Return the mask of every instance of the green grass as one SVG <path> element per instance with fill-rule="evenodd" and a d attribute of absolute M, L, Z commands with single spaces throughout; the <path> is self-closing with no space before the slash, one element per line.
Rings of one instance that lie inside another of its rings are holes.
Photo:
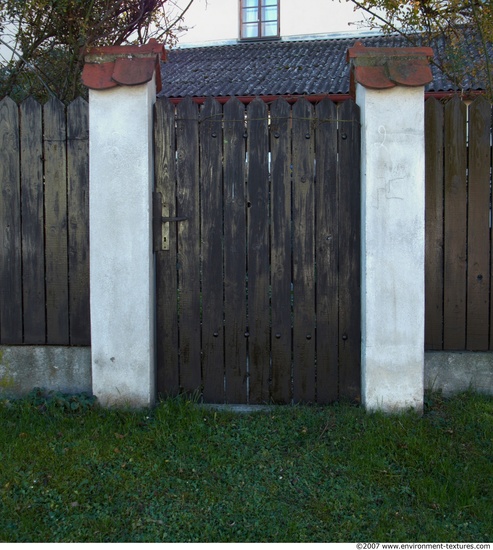
<path fill-rule="evenodd" d="M 265 412 L 242 414 L 206 409 L 184 399 L 167 400 L 151 411 L 102 410 L 88 399 L 34 398 L 0 403 L 0 541 L 118 542 L 173 541 L 275 541 L 282 542 L 393 541 L 491 541 L 493 537 L 493 399 L 468 393 L 446 400 L 439 395 L 429 396 L 423 418 L 411 412 L 399 415 L 370 414 L 346 403 L 325 407 L 277 407 Z"/>

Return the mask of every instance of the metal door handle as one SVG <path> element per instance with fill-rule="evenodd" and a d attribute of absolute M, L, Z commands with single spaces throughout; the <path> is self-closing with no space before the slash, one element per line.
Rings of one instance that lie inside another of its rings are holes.
<path fill-rule="evenodd" d="M 155 251 L 170 250 L 169 235 L 169 222 L 178 222 L 185 221 L 189 218 L 185 216 L 169 216 L 169 205 L 164 202 L 160 192 L 153 192 L 153 247 Z"/>

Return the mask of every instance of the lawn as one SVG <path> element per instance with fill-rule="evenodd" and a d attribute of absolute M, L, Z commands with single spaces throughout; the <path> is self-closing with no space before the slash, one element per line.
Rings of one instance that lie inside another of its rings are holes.
<path fill-rule="evenodd" d="M 424 417 L 411 412 L 398 415 L 371 414 L 347 403 L 328 406 L 286 406 L 245 414 L 209 409 L 183 398 L 164 401 L 154 409 L 136 411 L 104 410 L 82 396 L 45 398 L 38 394 L 19 401 L 0 400 L 0 542 L 108 542 L 185 541 L 207 542 L 468 541 L 493 541 L 493 399 L 467 392 L 448 400 L 436 394 L 427 397 Z"/>

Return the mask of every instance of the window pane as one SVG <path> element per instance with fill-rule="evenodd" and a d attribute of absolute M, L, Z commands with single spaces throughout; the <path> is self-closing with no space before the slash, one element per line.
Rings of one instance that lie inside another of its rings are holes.
<path fill-rule="evenodd" d="M 277 37 L 279 31 L 278 27 L 279 17 L 279 0 L 241 0 L 241 19 L 242 23 L 241 30 L 241 37 L 245 39 L 251 38 L 272 37 Z"/>
<path fill-rule="evenodd" d="M 277 4 L 276 6 L 272 6 L 262 7 L 261 12 L 261 17 L 262 21 L 277 21 Z"/>
<path fill-rule="evenodd" d="M 255 21 L 255 23 L 246 23 L 242 25 L 242 38 L 254 38 L 258 37 L 258 25 Z"/>
<path fill-rule="evenodd" d="M 258 9 L 256 8 L 248 8 L 243 11 L 243 22 L 247 23 L 248 22 L 257 22 L 258 20 Z"/>
<path fill-rule="evenodd" d="M 272 21 L 274 22 L 263 22 L 261 26 L 262 37 L 263 36 L 277 36 L 278 31 L 277 28 L 277 21 Z"/>

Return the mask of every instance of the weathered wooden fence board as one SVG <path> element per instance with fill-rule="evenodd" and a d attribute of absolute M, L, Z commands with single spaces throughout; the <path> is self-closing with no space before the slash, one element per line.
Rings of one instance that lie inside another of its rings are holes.
<path fill-rule="evenodd" d="M 269 397 L 270 340 L 269 325 L 269 243 L 268 239 L 269 209 L 268 127 L 267 106 L 262 100 L 256 99 L 247 106 L 247 149 L 248 153 L 247 172 L 247 295 L 248 320 L 247 331 L 248 339 L 250 394 L 251 401 L 256 403 L 268 401 Z"/>
<path fill-rule="evenodd" d="M 327 99 L 316 105 L 316 144 L 317 150 L 315 198 L 315 216 L 317 228 L 315 236 L 316 242 L 316 270 L 317 336 L 317 397 L 319 402 L 329 402 L 338 398 L 338 390 L 339 362 L 338 358 L 339 334 L 339 253 L 340 249 L 339 236 L 339 204 L 338 165 L 335 161 L 338 153 L 338 109 L 335 103 Z"/>
<path fill-rule="evenodd" d="M 443 198 L 444 188 L 443 184 L 444 170 L 443 164 L 444 146 L 444 137 L 443 133 L 444 119 L 443 105 L 433 98 L 426 102 L 425 107 L 425 177 L 426 187 L 425 198 L 426 202 L 425 211 L 426 215 L 425 240 L 425 287 L 426 291 L 425 310 L 425 349 L 432 350 L 441 350 L 443 346 Z"/>
<path fill-rule="evenodd" d="M 338 169 L 339 247 L 338 259 L 339 263 L 338 283 L 339 287 L 339 337 L 338 341 L 339 357 L 339 392 L 341 396 L 352 399 L 356 399 L 360 391 L 360 341 L 361 337 L 360 326 L 355 320 L 361 318 L 360 261 L 360 229 L 361 225 L 360 208 L 360 186 L 354 183 L 359 182 L 361 157 L 360 148 L 359 108 L 353 101 L 346 101 L 339 106 L 339 121 L 338 146 L 339 150 Z"/>
<path fill-rule="evenodd" d="M 466 268 L 467 250 L 466 246 L 467 232 L 467 184 L 466 175 L 467 161 L 466 138 L 466 106 L 456 97 L 445 105 L 445 143 L 444 230 L 446 237 L 444 245 L 444 348 L 449 349 L 464 349 L 466 342 Z"/>
<path fill-rule="evenodd" d="M 177 216 L 186 216 L 187 220 L 178 224 L 178 251 L 179 318 L 180 380 L 181 387 L 188 392 L 194 391 L 201 386 L 202 380 L 201 374 L 200 317 L 200 255 L 199 194 L 199 158 L 198 113 L 197 106 L 189 99 L 182 102 L 177 108 Z"/>
<path fill-rule="evenodd" d="M 357 400 L 359 393 L 360 306 L 359 285 L 359 114 L 354 103 L 340 109 L 328 100 L 316 110 L 304 98 L 292 106 L 282 99 L 269 106 L 259 99 L 245 106 L 234 98 L 222 106 L 210 97 L 200 109 L 188 99 L 180 104 L 170 125 L 165 119 L 172 116 L 166 100 L 159 100 L 157 107 L 155 123 L 156 154 L 165 160 L 156 159 L 156 190 L 163 192 L 163 201 L 178 199 L 176 215 L 190 218 L 179 226 L 177 238 L 169 243 L 170 250 L 158 252 L 158 342 L 173 331 L 173 318 L 162 313 L 171 280 L 163 267 L 166 262 L 174 269 L 173 250 L 178 250 L 177 276 L 178 286 L 166 307 L 177 308 L 178 323 L 179 374 L 167 379 L 168 367 L 158 352 L 158 391 L 163 394 L 199 391 L 206 402 L 254 403 L 304 401 L 326 403 L 344 395 Z M 163 167 L 172 160 L 172 148 L 166 149 L 176 128 L 176 171 Z M 338 168 L 338 155 L 349 164 L 345 169 Z M 347 242 L 337 244 L 341 232 Z M 345 204 L 341 215 L 339 203 Z"/>
<path fill-rule="evenodd" d="M 293 322 L 293 372 L 294 400 L 299 401 L 315 401 L 315 338 L 316 328 L 315 305 L 315 260 L 314 237 L 315 230 L 314 199 L 314 168 L 315 164 L 314 149 L 313 107 L 307 100 L 301 99 L 293 107 L 292 137 L 293 165 L 292 187 L 293 207 L 293 299 L 294 303 Z"/>
<path fill-rule="evenodd" d="M 68 224 L 66 179 L 67 175 L 66 168 L 67 163 L 66 152 L 66 125 L 64 105 L 52 98 L 44 107 L 44 151 L 45 173 L 45 196 L 46 204 L 53 206 L 46 209 L 45 231 L 46 261 L 46 299 L 47 343 L 54 345 L 62 345 L 69 341 L 69 315 L 68 258 Z"/>
<path fill-rule="evenodd" d="M 20 153 L 19 118 L 17 105 L 8 97 L 0 101 L 0 183 L 1 187 L 0 220 L 0 343 L 21 344 L 23 340 L 22 311 L 21 207 L 20 180 Z"/>
<path fill-rule="evenodd" d="M 55 100 L 51 100 L 43 107 L 30 98 L 18 106 L 7 97 L 0 104 L 0 183 L 2 190 L 0 206 L 1 259 L 0 344 L 13 344 L 90 345 L 89 289 L 88 146 L 88 105 L 83 99 L 77 100 L 66 108 Z"/>
<path fill-rule="evenodd" d="M 46 327 L 45 322 L 45 277 L 44 254 L 40 252 L 44 250 L 44 207 L 42 121 L 42 107 L 34 99 L 30 98 L 20 105 L 21 166 L 22 183 L 21 202 L 22 230 L 23 299 L 24 321 L 24 340 L 34 344 L 45 344 Z"/>
<path fill-rule="evenodd" d="M 156 343 L 156 351 L 157 363 L 162 366 L 157 372 L 157 385 L 161 388 L 166 388 L 171 395 L 177 394 L 179 390 L 178 312 L 177 305 L 178 291 L 177 268 L 177 250 L 175 245 L 164 251 L 157 251 L 156 256 L 156 280 L 165 281 L 162 291 L 157 293 L 156 318 L 157 326 L 166 326 L 167 330 L 161 334 Z M 169 217 L 176 217 L 176 154 L 175 109 L 171 103 L 161 101 L 156 103 L 154 112 L 155 172 L 155 190 L 160 194 L 159 215 L 163 214 L 163 204 Z M 177 225 L 172 222 L 169 226 L 169 241 L 176 244 Z"/>
<path fill-rule="evenodd" d="M 222 173 L 222 109 L 218 102 L 209 98 L 201 110 L 200 117 L 201 218 L 202 298 L 202 349 L 204 398 L 209 402 L 224 402 L 224 371 L 223 334 L 224 330 L 223 319 L 223 263 L 222 240 L 223 214 Z"/>
<path fill-rule="evenodd" d="M 79 97 L 67 107 L 67 186 L 68 208 L 68 248 L 69 270 L 69 286 L 70 300 L 69 304 L 70 326 L 70 344 L 75 345 L 90 345 L 89 255 L 89 143 L 88 103 Z"/>
<path fill-rule="evenodd" d="M 483 98 L 479 98 L 469 107 L 469 140 L 467 217 L 468 221 L 467 250 L 467 316 L 466 347 L 475 350 L 488 350 L 489 341 L 490 255 L 490 210 L 485 206 L 490 204 L 490 177 L 491 161 L 490 140 L 491 118 L 491 105 Z"/>
<path fill-rule="evenodd" d="M 271 151 L 271 286 L 272 330 L 271 336 L 272 372 L 272 399 L 276 402 L 289 402 L 291 395 L 292 334 L 291 326 L 291 185 L 285 184 L 291 180 L 291 134 L 290 130 L 291 112 L 289 104 L 281 99 L 274 102 L 271 108 L 271 125 L 270 129 Z"/>
<path fill-rule="evenodd" d="M 244 106 L 236 98 L 227 102 L 224 107 L 224 157 L 223 161 L 224 177 L 224 332 L 225 358 L 225 388 L 230 401 L 236 403 L 245 403 L 247 399 L 247 345 L 245 336 L 247 307 L 246 302 L 246 219 L 245 210 L 246 204 L 245 167 L 246 135 Z"/>

